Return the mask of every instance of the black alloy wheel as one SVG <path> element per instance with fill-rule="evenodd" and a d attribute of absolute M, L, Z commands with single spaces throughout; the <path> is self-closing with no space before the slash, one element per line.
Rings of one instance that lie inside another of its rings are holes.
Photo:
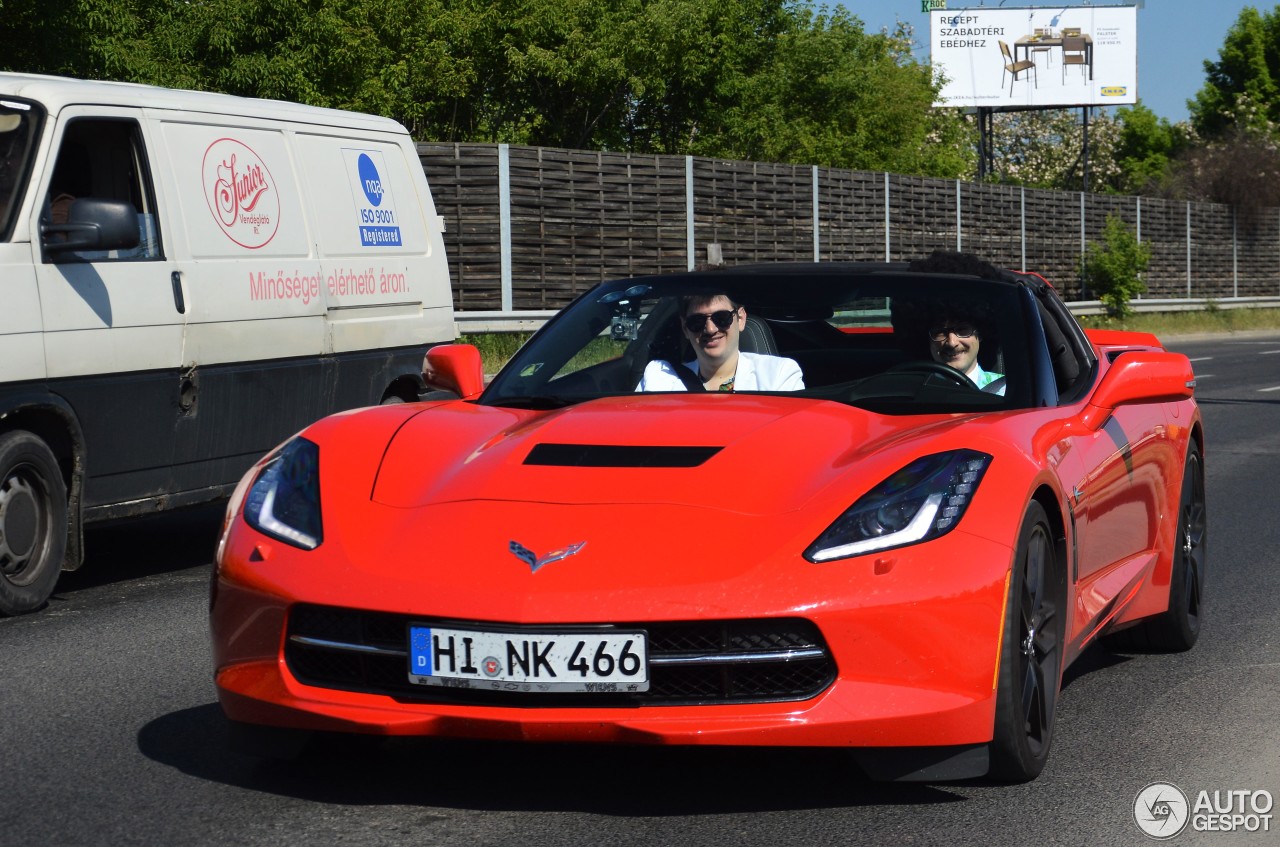
<path fill-rule="evenodd" d="M 1108 648 L 1124 652 L 1180 652 L 1188 650 L 1196 643 L 1201 629 L 1203 596 L 1207 564 L 1207 514 L 1203 463 L 1198 447 L 1193 443 L 1189 449 L 1183 474 L 1171 573 L 1168 611 L 1106 637 Z"/>
<path fill-rule="evenodd" d="M 1052 740 L 1057 699 L 1060 691 L 1064 629 L 1063 592 L 1056 544 L 1044 508 L 1034 500 L 1028 507 L 1022 524 L 1010 584 L 996 705 L 995 729 L 992 743 L 990 775 L 999 780 L 1021 782 L 1036 778 L 1046 764 Z"/>
<path fill-rule="evenodd" d="M 1184 650 L 1193 647 L 1201 630 L 1201 606 L 1207 566 L 1207 514 L 1202 461 L 1198 450 L 1193 444 L 1189 451 L 1183 479 L 1169 612 L 1166 620 L 1177 633 L 1171 632 L 1164 648 L 1172 650 Z"/>

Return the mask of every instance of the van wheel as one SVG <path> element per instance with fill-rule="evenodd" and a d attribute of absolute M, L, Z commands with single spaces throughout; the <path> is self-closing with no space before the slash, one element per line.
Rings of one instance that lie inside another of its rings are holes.
<path fill-rule="evenodd" d="M 42 440 L 30 432 L 13 431 L 0 436 L 0 615 L 14 615 L 36 610 L 45 603 L 55 587 L 64 557 L 67 532 L 67 497 L 65 484 L 55 456 Z"/>

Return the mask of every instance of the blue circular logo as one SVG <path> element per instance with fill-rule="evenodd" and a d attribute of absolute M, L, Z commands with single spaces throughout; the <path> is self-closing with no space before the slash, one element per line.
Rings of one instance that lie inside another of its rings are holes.
<path fill-rule="evenodd" d="M 379 173 L 372 159 L 366 154 L 362 153 L 358 160 L 358 173 L 362 189 L 370 204 L 376 207 L 381 203 L 383 192 Z"/>

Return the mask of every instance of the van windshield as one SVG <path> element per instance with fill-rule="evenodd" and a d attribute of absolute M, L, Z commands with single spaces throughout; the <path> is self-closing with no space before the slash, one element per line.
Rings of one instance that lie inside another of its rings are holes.
<path fill-rule="evenodd" d="M 29 174 L 35 139 L 42 112 L 32 104 L 14 100 L 0 99 L 0 241 L 8 241 L 11 237 L 17 210 L 20 205 L 24 187 Z"/>

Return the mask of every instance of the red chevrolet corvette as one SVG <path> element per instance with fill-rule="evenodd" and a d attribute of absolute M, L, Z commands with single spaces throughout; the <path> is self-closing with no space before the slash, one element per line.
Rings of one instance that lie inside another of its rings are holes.
<path fill-rule="evenodd" d="M 211 611 L 217 693 L 239 746 L 268 755 L 293 750 L 314 731 L 564 742 L 848 747 L 865 773 L 883 779 L 1034 778 L 1047 762 L 1063 670 L 1101 636 L 1152 650 L 1187 650 L 1198 638 L 1206 548 L 1203 430 L 1190 363 L 1148 334 L 1081 330 L 1052 288 L 1033 274 L 922 271 L 922 266 L 835 264 L 757 266 L 622 280 L 590 289 L 539 331 L 486 387 L 477 350 L 461 344 L 431 349 L 423 373 L 448 399 L 340 413 L 313 424 L 256 464 L 234 493 L 217 555 Z M 738 344 L 737 374 L 705 391 L 699 356 Z"/>

